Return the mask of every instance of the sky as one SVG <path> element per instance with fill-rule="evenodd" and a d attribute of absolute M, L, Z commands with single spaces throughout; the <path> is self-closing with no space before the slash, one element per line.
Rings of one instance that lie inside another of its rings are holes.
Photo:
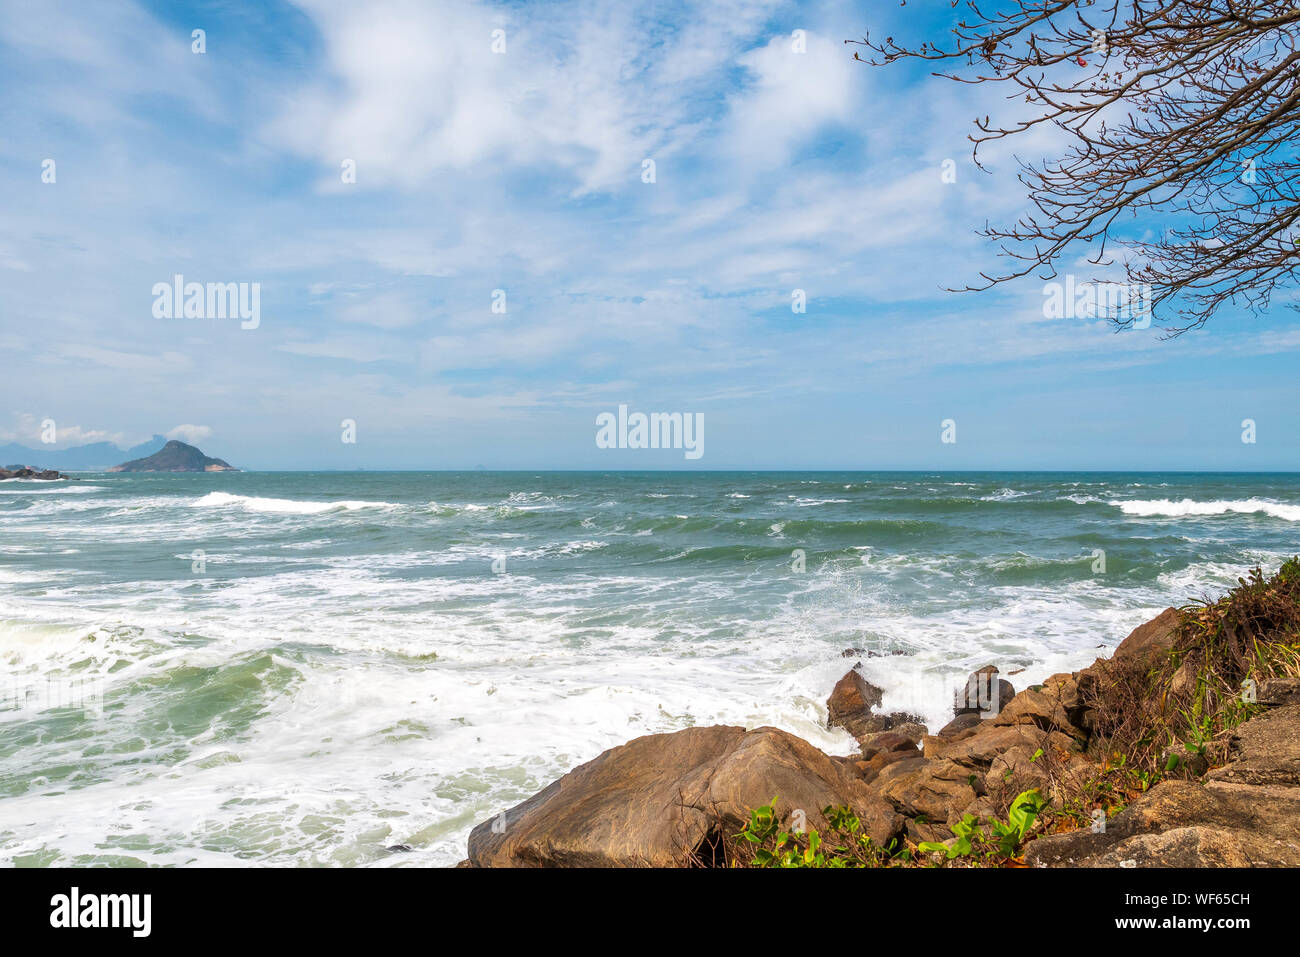
<path fill-rule="evenodd" d="M 1299 321 L 1288 292 L 1260 317 L 1229 309 L 1202 330 L 1168 340 L 1158 328 L 1115 332 L 1103 319 L 1044 317 L 1044 280 L 1032 278 L 979 293 L 951 293 L 999 263 L 977 229 L 1025 210 L 1014 159 L 1053 155 L 1050 135 L 981 153 L 989 173 L 970 162 L 972 119 L 1010 108 L 997 88 L 956 85 L 906 65 L 877 69 L 855 62 L 848 40 L 879 33 L 917 41 L 940 35 L 955 14 L 947 2 L 446 2 L 323 0 L 253 3 L 18 0 L 0 8 L 0 439 L 40 447 L 43 423 L 55 422 L 58 448 L 106 439 L 127 447 L 162 432 L 247 469 L 645 469 L 1075 469 L 1300 470 Z M 703 417 L 703 453 L 599 446 L 597 417 L 619 409 Z M 169 313 L 158 288 L 186 282 L 257 284 L 257 322 Z M 1094 276 L 1083 251 L 1060 270 Z"/>

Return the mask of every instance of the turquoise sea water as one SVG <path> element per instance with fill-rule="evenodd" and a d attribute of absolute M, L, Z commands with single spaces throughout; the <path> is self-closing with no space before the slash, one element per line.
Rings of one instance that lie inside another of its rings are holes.
<path fill-rule="evenodd" d="M 837 754 L 853 750 L 848 735 L 824 729 L 824 700 L 837 677 L 856 659 L 886 692 L 885 705 L 945 721 L 955 688 L 971 668 L 996 661 L 1019 687 L 1088 663 L 1161 608 L 1222 591 L 1251 565 L 1271 567 L 1300 550 L 1300 475 L 989 473 L 362 473 L 92 474 L 71 483 L 0 482 L 0 861 L 19 864 L 448 865 L 463 857 L 468 829 L 605 749 L 637 735 L 708 723 L 782 726 Z"/>

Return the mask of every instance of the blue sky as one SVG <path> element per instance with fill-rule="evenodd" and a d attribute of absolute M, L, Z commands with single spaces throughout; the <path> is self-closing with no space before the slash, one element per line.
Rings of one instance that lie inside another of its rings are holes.
<path fill-rule="evenodd" d="M 956 86 L 913 69 L 870 70 L 842 42 L 871 31 L 921 39 L 953 15 L 948 3 L 468 3 L 450 2 L 41 2 L 0 6 L 0 344 L 6 385 L 0 439 L 38 445 L 42 420 L 57 422 L 61 446 L 105 439 L 128 445 L 163 431 L 246 468 L 1055 468 L 1300 469 L 1300 403 L 1296 402 L 1300 322 L 1283 297 L 1261 318 L 1225 312 L 1208 329 L 1163 342 L 1156 328 L 1115 333 L 1096 319 L 1044 319 L 1041 279 L 974 295 L 943 292 L 998 266 L 976 227 L 1014 219 L 1024 202 L 1007 149 L 984 154 L 991 176 L 970 164 L 971 118 L 1007 108 L 995 88 Z M 595 416 L 623 403 L 633 410 L 704 414 L 706 454 L 597 448 Z M 154 317 L 152 288 L 180 273 L 189 281 L 260 283 L 262 320 L 255 330 L 230 320 Z M 1058 145 L 1041 134 L 1014 147 L 1035 160 Z M 807 313 L 791 312 L 792 290 L 806 290 Z M 942 420 L 956 420 L 957 442 L 941 443 Z M 1083 254 L 1061 269 L 1092 278 Z M 356 421 L 356 444 L 341 442 L 343 419 Z M 1245 418 L 1256 420 L 1257 442 L 1240 441 Z M 205 30 L 206 53 L 192 53 L 192 30 Z M 941 180 L 944 159 L 956 161 L 956 183 Z M 505 290 L 506 313 L 492 312 L 493 290 Z M 806 53 L 792 50 L 792 31 L 805 30 Z M 44 160 L 55 160 L 55 182 L 41 182 Z M 493 30 L 504 30 L 505 53 L 492 52 Z M 343 183 L 344 161 L 355 162 L 356 182 Z"/>

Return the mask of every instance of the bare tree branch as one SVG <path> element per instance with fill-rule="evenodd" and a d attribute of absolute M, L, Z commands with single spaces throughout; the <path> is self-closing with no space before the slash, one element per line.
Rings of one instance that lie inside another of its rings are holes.
<path fill-rule="evenodd" d="M 981 146 L 1047 125 L 1069 138 L 1062 157 L 1037 163 L 1018 161 L 1031 209 L 1009 227 L 986 226 L 980 233 L 997 243 L 1010 266 L 965 289 L 982 289 L 1045 269 L 1050 279 L 1060 258 L 1087 246 L 1093 264 L 1108 265 L 1107 242 L 1123 247 L 1128 282 L 1150 284 L 1152 310 L 1169 318 L 1172 335 L 1204 325 L 1225 303 L 1242 304 L 1255 313 L 1267 307 L 1277 287 L 1294 287 L 1300 262 L 1297 246 L 1300 109 L 1300 0 L 1006 0 L 987 13 L 973 0 L 945 48 L 929 40 L 914 48 L 865 38 L 854 58 L 878 67 L 904 59 L 942 63 L 934 75 L 969 84 L 998 83 L 1011 87 L 1007 99 L 1028 104 L 1029 116 L 1002 124 L 985 117 L 975 121 L 973 156 L 978 165 Z M 1134 240 L 1121 231 L 1124 222 L 1150 216 L 1152 236 Z M 1133 323 L 1132 315 L 1113 319 L 1120 327 Z"/>

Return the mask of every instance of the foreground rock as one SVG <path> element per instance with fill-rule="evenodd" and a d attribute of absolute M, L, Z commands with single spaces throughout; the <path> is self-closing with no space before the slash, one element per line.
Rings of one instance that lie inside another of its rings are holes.
<path fill-rule="evenodd" d="M 21 465 L 16 465 L 5 468 L 0 468 L 0 481 L 12 479 L 47 480 L 55 480 L 65 479 L 69 477 L 55 470 L 43 470 Z"/>
<path fill-rule="evenodd" d="M 1112 660 L 1130 663 L 1144 667 L 1149 667 L 1156 663 L 1157 659 L 1171 650 L 1175 633 L 1181 619 L 1177 609 L 1170 607 L 1161 612 L 1157 617 L 1134 629 L 1117 648 Z"/>
<path fill-rule="evenodd" d="M 750 810 L 778 797 L 777 811 L 782 820 L 789 820 L 795 808 L 803 810 L 809 827 L 825 828 L 822 807 L 848 805 L 859 814 L 864 831 L 883 844 L 900 831 L 902 822 L 891 806 L 872 794 L 848 761 L 834 759 L 794 735 L 767 726 L 747 732 L 741 727 L 711 726 L 641 737 L 605 752 L 556 781 L 530 799 L 473 829 L 468 842 L 468 863 L 478 867 L 525 866 L 665 867 L 721 863 L 725 843 L 747 823 Z"/>
<path fill-rule="evenodd" d="M 1300 867 L 1300 716 L 1300 703 L 1291 703 L 1247 721 L 1230 736 L 1230 762 L 1206 775 L 1205 781 L 1163 781 L 1107 823 L 1104 834 L 1088 830 L 1039 838 L 1027 847 L 1026 862 L 1037 866 L 1216 867 L 1267 866 Z"/>
<path fill-rule="evenodd" d="M 773 728 L 706 727 L 644 737 L 605 752 L 515 808 L 474 828 L 466 866 L 674 866 L 721 863 L 729 841 L 748 821 L 749 811 L 779 796 L 777 811 L 784 823 L 799 808 L 810 827 L 825 828 L 821 808 L 846 805 L 857 812 L 867 833 L 881 845 L 902 834 L 913 842 L 948 840 L 965 814 L 985 821 L 1004 817 L 1014 796 L 1033 787 L 1059 807 L 1078 800 L 1103 760 L 1115 707 L 1102 692 L 1121 675 L 1139 675 L 1168 660 L 1182 619 L 1170 608 L 1129 634 L 1112 656 L 1078 672 L 1057 674 L 1019 694 L 991 665 L 972 673 L 955 705 L 953 721 L 932 736 L 910 714 L 878 714 L 884 694 L 853 669 L 841 678 L 828 700 L 829 726 L 844 728 L 859 741 L 860 755 L 834 758 L 794 736 Z M 1036 838 L 1026 846 L 1025 862 L 1035 866 L 1145 867 L 1300 866 L 1300 679 L 1274 678 L 1260 681 L 1257 702 L 1267 709 L 1217 741 L 1227 759 L 1200 780 L 1164 780 L 1111 819 L 1101 834 L 1086 829 Z"/>

